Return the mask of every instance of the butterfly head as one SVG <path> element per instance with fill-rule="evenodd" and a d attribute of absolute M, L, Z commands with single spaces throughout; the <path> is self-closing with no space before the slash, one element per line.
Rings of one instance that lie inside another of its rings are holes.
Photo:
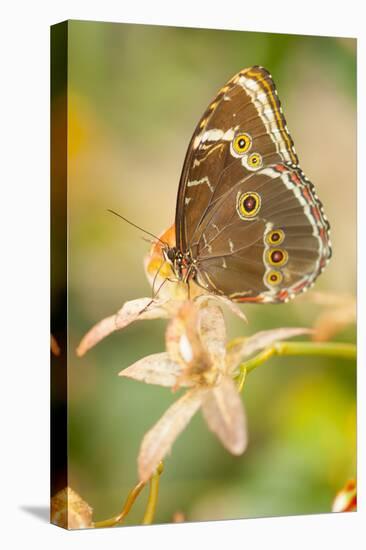
<path fill-rule="evenodd" d="M 196 262 L 193 260 L 189 251 L 184 253 L 176 247 L 168 247 L 163 248 L 163 254 L 164 258 L 171 266 L 174 273 L 179 281 L 187 282 L 194 275 L 195 271 L 194 267 Z"/>

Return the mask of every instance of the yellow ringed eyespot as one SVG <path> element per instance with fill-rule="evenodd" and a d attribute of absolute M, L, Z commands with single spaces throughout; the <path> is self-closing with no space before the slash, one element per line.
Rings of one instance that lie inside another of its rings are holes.
<path fill-rule="evenodd" d="M 250 136 L 249 135 L 245 133 L 241 133 L 234 138 L 232 145 L 235 152 L 240 155 L 246 153 L 250 148 L 252 144 L 252 140 Z"/>
<path fill-rule="evenodd" d="M 256 216 L 261 206 L 261 199 L 258 193 L 252 191 L 240 194 L 240 191 L 237 195 L 237 211 L 241 219 L 251 219 Z"/>
<path fill-rule="evenodd" d="M 247 160 L 247 164 L 249 169 L 257 169 L 261 168 L 262 164 L 262 158 L 260 154 L 258 153 L 251 153 L 248 158 Z"/>
<path fill-rule="evenodd" d="M 270 270 L 266 275 L 266 282 L 270 285 L 274 285 L 272 286 L 278 285 L 282 282 L 283 278 L 283 276 L 281 272 L 280 271 Z"/>
<path fill-rule="evenodd" d="M 265 239 L 266 243 L 270 245 L 280 245 L 283 241 L 285 237 L 284 231 L 280 229 L 275 229 L 266 234 Z"/>
<path fill-rule="evenodd" d="M 288 259 L 288 254 L 286 250 L 279 248 L 273 248 L 275 249 L 271 249 L 267 250 L 266 254 L 267 258 L 267 262 L 271 265 L 280 266 L 282 266 L 287 263 Z"/>

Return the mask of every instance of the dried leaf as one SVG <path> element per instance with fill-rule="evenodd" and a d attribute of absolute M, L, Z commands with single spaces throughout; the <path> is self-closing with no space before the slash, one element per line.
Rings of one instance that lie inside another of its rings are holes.
<path fill-rule="evenodd" d="M 121 371 L 118 375 L 150 384 L 154 384 L 167 387 L 174 387 L 177 383 L 178 378 L 182 376 L 182 369 L 178 364 L 170 359 L 168 353 L 164 352 L 147 356 Z M 180 385 L 190 386 L 189 381 L 183 382 Z"/>
<path fill-rule="evenodd" d="M 87 351 L 107 336 L 113 332 L 124 328 L 135 321 L 162 318 L 167 318 L 171 315 L 173 308 L 173 304 L 169 304 L 167 300 L 155 300 L 152 302 L 151 298 L 146 297 L 126 302 L 120 310 L 115 314 L 104 319 L 92 327 L 83 338 L 77 348 L 76 353 L 79 357 L 83 356 Z M 148 309 L 144 309 L 148 306 Z"/>
<path fill-rule="evenodd" d="M 210 430 L 216 434 L 225 448 L 235 455 L 239 455 L 243 453 L 247 444 L 247 437 L 246 420 L 241 399 L 234 382 L 230 377 L 224 376 L 219 385 L 215 387 L 205 395 L 202 406 L 202 412 Z"/>
<path fill-rule="evenodd" d="M 170 407 L 168 409 L 156 424 L 144 436 L 140 449 L 138 460 L 138 464 L 139 476 L 141 481 L 147 481 L 150 477 L 162 459 L 166 456 L 175 440 L 187 425 L 192 417 L 197 411 L 201 404 L 206 390 L 195 389 L 187 392 Z"/>
<path fill-rule="evenodd" d="M 92 516 L 93 509 L 74 491 L 69 487 L 66 488 L 58 492 L 51 500 L 51 523 L 67 529 L 76 529 L 93 527 Z"/>
<path fill-rule="evenodd" d="M 306 328 L 281 328 L 270 330 L 258 332 L 251 336 L 246 338 L 237 338 L 230 342 L 227 347 L 228 351 L 227 358 L 228 368 L 230 372 L 245 358 L 260 350 L 272 345 L 276 342 L 279 341 L 296 336 L 308 334 L 312 334 L 314 330 Z"/>

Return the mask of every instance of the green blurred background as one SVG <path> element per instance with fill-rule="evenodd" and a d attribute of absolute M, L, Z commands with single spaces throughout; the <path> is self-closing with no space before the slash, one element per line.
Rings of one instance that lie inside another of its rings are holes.
<path fill-rule="evenodd" d="M 332 227 L 333 259 L 316 286 L 317 290 L 355 294 L 356 264 L 356 40 L 348 39 L 73 21 L 69 23 L 68 124 L 69 292 L 69 483 L 93 508 L 96 521 L 116 514 L 137 479 L 136 459 L 142 436 L 177 397 L 165 389 L 119 378 L 116 373 L 141 357 L 164 349 L 164 321 L 143 321 L 109 337 L 79 360 L 74 351 L 83 334 L 98 320 L 116 311 L 127 300 L 151 295 L 142 267 L 142 259 L 149 247 L 138 232 L 106 211 L 110 207 L 156 234 L 173 223 L 178 182 L 186 149 L 197 121 L 219 88 L 240 69 L 256 64 L 265 66 L 273 74 L 303 170 L 315 184 Z M 295 358 L 275 358 L 249 376 L 243 394 L 249 425 L 249 447 L 242 457 L 232 457 L 208 431 L 199 413 L 175 444 L 162 477 L 156 522 L 170 522 L 176 512 L 183 512 L 187 521 L 328 512 L 335 494 L 356 471 L 356 381 L 355 364 L 339 360 Z M 249 320 L 248 326 L 228 316 L 230 335 L 248 335 L 260 330 L 285 326 L 311 326 L 322 308 L 299 299 L 289 305 L 243 306 Z M 126 520 L 126 524 L 139 524 L 147 498 L 144 492 Z M 340 341 L 355 342 L 354 326 L 335 336 Z"/>

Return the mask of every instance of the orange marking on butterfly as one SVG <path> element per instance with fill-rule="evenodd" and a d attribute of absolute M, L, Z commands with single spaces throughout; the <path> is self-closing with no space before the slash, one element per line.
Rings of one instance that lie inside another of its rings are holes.
<path fill-rule="evenodd" d="M 248 297 L 236 298 L 234 299 L 238 302 L 261 302 L 263 301 L 263 297 L 259 295 L 255 297 Z"/>
<path fill-rule="evenodd" d="M 299 177 L 294 173 L 292 173 L 290 177 L 293 183 L 294 183 L 299 186 L 300 184 L 301 186 L 301 181 Z"/>
<path fill-rule="evenodd" d="M 303 188 L 302 193 L 304 198 L 309 202 L 311 201 L 311 197 L 307 189 L 305 188 Z"/>
<path fill-rule="evenodd" d="M 278 298 L 281 300 L 286 300 L 284 299 L 288 298 L 289 294 L 287 290 L 284 289 L 282 290 L 278 293 Z"/>
<path fill-rule="evenodd" d="M 284 165 L 280 164 L 278 164 L 274 166 L 274 169 L 277 171 L 282 173 L 287 171 L 287 169 Z"/>
<path fill-rule="evenodd" d="M 322 228 L 319 228 L 319 235 L 325 245 L 328 246 L 328 245 L 327 233 L 324 227 L 320 227 Z"/>
<path fill-rule="evenodd" d="M 315 217 L 317 221 L 320 221 L 321 219 L 319 211 L 317 207 L 313 206 L 312 209 L 312 213 L 314 217 Z"/>
<path fill-rule="evenodd" d="M 303 288 L 307 286 L 308 282 L 307 279 L 301 282 L 296 286 L 292 287 L 292 289 L 291 290 L 296 293 L 300 292 Z"/>

